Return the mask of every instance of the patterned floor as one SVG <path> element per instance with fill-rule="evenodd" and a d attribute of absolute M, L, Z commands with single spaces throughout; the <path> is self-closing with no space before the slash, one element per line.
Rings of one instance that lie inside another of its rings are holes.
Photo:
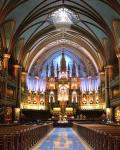
<path fill-rule="evenodd" d="M 84 146 L 81 144 L 78 138 L 74 133 L 72 129 L 73 128 L 55 128 L 55 129 L 52 133 L 47 139 L 47 141 L 46 139 L 44 143 L 43 141 L 43 143 L 40 147 L 39 150 L 85 150 Z"/>

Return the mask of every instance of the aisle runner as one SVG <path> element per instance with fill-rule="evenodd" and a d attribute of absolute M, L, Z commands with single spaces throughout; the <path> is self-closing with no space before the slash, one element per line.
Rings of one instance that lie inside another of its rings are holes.
<path fill-rule="evenodd" d="M 81 143 L 80 142 L 77 136 L 76 136 L 71 128 L 56 128 L 53 132 L 45 141 L 40 147 L 39 150 L 85 150 L 85 149 Z"/>

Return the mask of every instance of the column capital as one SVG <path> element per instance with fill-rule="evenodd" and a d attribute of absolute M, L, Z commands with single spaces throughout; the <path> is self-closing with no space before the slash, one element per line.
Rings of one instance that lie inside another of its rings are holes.
<path fill-rule="evenodd" d="M 10 58 L 10 54 L 8 53 L 7 53 L 3 54 L 4 59 L 5 58 L 9 58 L 8 59 Z"/>
<path fill-rule="evenodd" d="M 113 65 L 107 65 L 103 68 L 106 69 L 114 68 L 113 67 Z"/>
<path fill-rule="evenodd" d="M 16 64 L 12 66 L 15 67 L 13 68 L 19 69 L 22 67 L 18 64 Z"/>
<path fill-rule="evenodd" d="M 21 74 L 26 76 L 27 74 L 27 72 L 23 71 L 22 70 Z"/>
<path fill-rule="evenodd" d="M 120 58 L 120 53 L 116 55 L 119 60 Z"/>
<path fill-rule="evenodd" d="M 10 56 L 10 54 L 8 53 L 4 53 L 3 56 L 3 69 L 4 69 L 7 74 L 8 72 L 8 63 Z"/>
<path fill-rule="evenodd" d="M 18 77 L 19 70 L 20 72 L 21 70 L 21 66 L 18 64 L 14 64 L 16 65 L 13 65 L 14 70 L 13 75 L 14 77 Z"/>
<path fill-rule="evenodd" d="M 104 75 L 106 73 L 104 71 L 100 71 L 99 75 Z"/>

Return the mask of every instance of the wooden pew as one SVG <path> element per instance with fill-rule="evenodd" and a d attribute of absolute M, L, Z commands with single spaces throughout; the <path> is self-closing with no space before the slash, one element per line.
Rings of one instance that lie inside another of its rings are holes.
<path fill-rule="evenodd" d="M 95 124 L 83 124 L 73 123 L 73 128 L 85 141 L 86 139 L 86 141 L 93 149 L 98 150 L 120 150 L 120 127 L 111 126 L 107 125 Z"/>
<path fill-rule="evenodd" d="M 47 123 L 49 124 L 39 125 L 21 125 L 10 127 L 1 127 L 0 130 L 0 150 L 28 150 L 42 138 L 49 132 L 53 129 L 53 123 Z"/>

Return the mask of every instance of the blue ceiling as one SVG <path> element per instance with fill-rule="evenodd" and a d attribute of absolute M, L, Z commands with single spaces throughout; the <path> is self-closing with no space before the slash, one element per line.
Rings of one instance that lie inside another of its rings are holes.
<path fill-rule="evenodd" d="M 56 78 L 57 74 L 57 63 L 60 68 L 60 63 L 62 56 L 62 52 L 63 50 L 66 62 L 66 66 L 67 68 L 69 63 L 70 69 L 70 78 L 72 75 L 72 70 L 73 62 L 75 62 L 76 68 L 76 74 L 78 77 L 78 67 L 80 67 L 80 75 L 81 77 L 85 77 L 86 75 L 85 67 L 84 63 L 80 60 L 80 58 L 71 52 L 66 48 L 63 49 L 59 48 L 60 49 L 56 49 L 56 52 L 48 57 L 44 62 L 43 62 L 41 71 L 39 73 L 38 71 L 38 76 L 42 76 L 40 77 L 45 78 L 46 76 L 46 69 L 48 64 L 48 76 L 50 76 L 50 68 L 52 64 L 53 61 L 54 69 L 54 74 Z M 37 71 L 35 71 L 38 67 L 39 64 L 37 63 L 35 64 L 34 64 L 30 72 L 33 72 L 33 76 L 34 74 Z"/>

